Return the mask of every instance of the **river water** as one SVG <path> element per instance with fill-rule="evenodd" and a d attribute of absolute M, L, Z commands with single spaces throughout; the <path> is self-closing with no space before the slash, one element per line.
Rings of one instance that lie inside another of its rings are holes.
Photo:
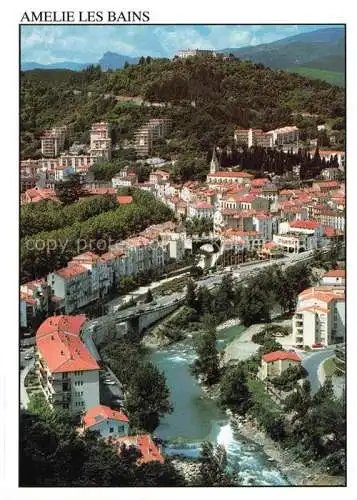
<path fill-rule="evenodd" d="M 228 459 L 228 466 L 231 470 L 238 471 L 243 485 L 255 485 L 268 486 L 289 485 L 288 481 L 274 463 L 270 462 L 260 447 L 242 437 L 234 437 L 227 415 L 223 412 L 213 400 L 207 397 L 196 380 L 189 372 L 189 367 L 195 358 L 195 350 L 191 338 L 150 354 L 152 362 L 165 373 L 174 409 L 173 413 L 164 417 L 156 430 L 156 434 L 166 441 L 165 451 L 166 455 L 181 454 L 193 457 L 199 456 L 201 441 L 208 440 L 225 446 Z M 237 326 L 218 332 L 218 346 L 221 350 L 229 342 L 243 332 L 243 327 Z"/>

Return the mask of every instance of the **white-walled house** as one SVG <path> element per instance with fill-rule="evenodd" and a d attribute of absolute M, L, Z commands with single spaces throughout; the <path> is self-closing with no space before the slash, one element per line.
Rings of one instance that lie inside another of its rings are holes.
<path fill-rule="evenodd" d="M 196 202 L 188 205 L 188 207 L 187 214 L 188 218 L 213 218 L 215 207 L 211 204 L 206 202 L 198 201 Z"/>
<path fill-rule="evenodd" d="M 83 430 L 87 430 L 99 433 L 102 438 L 127 436 L 129 432 L 129 419 L 122 411 L 114 410 L 107 406 L 101 405 L 99 404 L 89 409 L 85 414 L 82 419 Z"/>
<path fill-rule="evenodd" d="M 100 368 L 97 362 L 81 340 L 80 331 L 86 319 L 85 315 L 69 316 L 60 315 L 47 318 L 40 326 L 36 334 L 36 340 L 37 356 L 36 367 L 42 390 L 49 404 L 55 408 L 67 409 L 73 412 L 78 412 L 87 410 L 91 407 L 99 404 L 99 372 Z"/>
<path fill-rule="evenodd" d="M 322 284 L 325 285 L 330 285 L 345 286 L 345 270 L 343 269 L 335 269 L 326 273 L 322 278 Z"/>
<path fill-rule="evenodd" d="M 276 351 L 263 355 L 261 362 L 261 366 L 258 375 L 263 380 L 267 378 L 271 378 L 279 376 L 286 370 L 291 366 L 298 366 L 301 361 L 300 357 L 298 356 L 296 352 L 280 351 Z"/>

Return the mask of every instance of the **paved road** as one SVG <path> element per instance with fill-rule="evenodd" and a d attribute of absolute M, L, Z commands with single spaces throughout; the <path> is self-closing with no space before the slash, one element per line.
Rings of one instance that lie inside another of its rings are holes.
<path fill-rule="evenodd" d="M 321 384 L 319 377 L 319 368 L 322 362 L 331 357 L 335 355 L 334 351 L 334 347 L 328 347 L 328 348 L 309 354 L 303 359 L 301 363 L 303 367 L 307 370 L 308 374 L 308 379 L 310 382 L 312 395 L 320 388 Z"/>
<path fill-rule="evenodd" d="M 29 361 L 24 359 L 25 354 L 30 352 L 33 353 L 33 348 L 31 348 L 20 352 L 20 364 L 25 367 L 20 371 L 20 403 L 22 408 L 27 408 L 29 402 L 29 398 L 24 384 L 25 378 L 29 371 L 35 364 L 35 360 L 34 356 Z"/>

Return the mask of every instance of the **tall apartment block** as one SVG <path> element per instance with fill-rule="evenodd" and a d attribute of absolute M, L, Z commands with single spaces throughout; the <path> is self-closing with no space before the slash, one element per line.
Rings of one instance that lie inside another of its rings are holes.
<path fill-rule="evenodd" d="M 235 130 L 234 134 L 234 138 L 237 143 L 244 144 L 250 147 L 254 146 L 269 147 L 273 147 L 273 137 L 271 134 L 263 132 L 263 130 L 259 129 L 255 129 L 249 128 L 251 129 L 239 129 Z"/>
<path fill-rule="evenodd" d="M 41 135 L 41 151 L 43 156 L 50 157 L 54 157 L 58 156 L 61 151 L 63 150 L 66 133 L 66 126 L 62 127 L 55 127 L 49 130 L 45 130 Z"/>
<path fill-rule="evenodd" d="M 172 122 L 168 119 L 151 119 L 142 127 L 134 134 L 135 144 L 135 149 L 138 156 L 145 156 L 149 155 L 153 147 L 153 143 L 157 140 L 165 137 L 171 128 Z"/>
<path fill-rule="evenodd" d="M 112 148 L 111 139 L 109 136 L 109 127 L 107 122 L 102 122 L 98 123 L 93 123 L 90 134 L 90 153 L 91 157 L 98 159 L 111 160 L 111 150 Z"/>

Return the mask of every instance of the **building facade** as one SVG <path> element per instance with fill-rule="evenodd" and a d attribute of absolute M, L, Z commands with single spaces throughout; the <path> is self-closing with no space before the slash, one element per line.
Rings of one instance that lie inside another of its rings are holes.
<path fill-rule="evenodd" d="M 86 319 L 84 315 L 76 316 L 56 316 L 47 318 L 38 329 L 36 335 L 36 369 L 43 393 L 51 407 L 65 409 L 75 413 L 85 411 L 94 406 L 99 405 L 99 372 L 100 368 L 97 362 L 80 339 L 80 331 Z"/>

